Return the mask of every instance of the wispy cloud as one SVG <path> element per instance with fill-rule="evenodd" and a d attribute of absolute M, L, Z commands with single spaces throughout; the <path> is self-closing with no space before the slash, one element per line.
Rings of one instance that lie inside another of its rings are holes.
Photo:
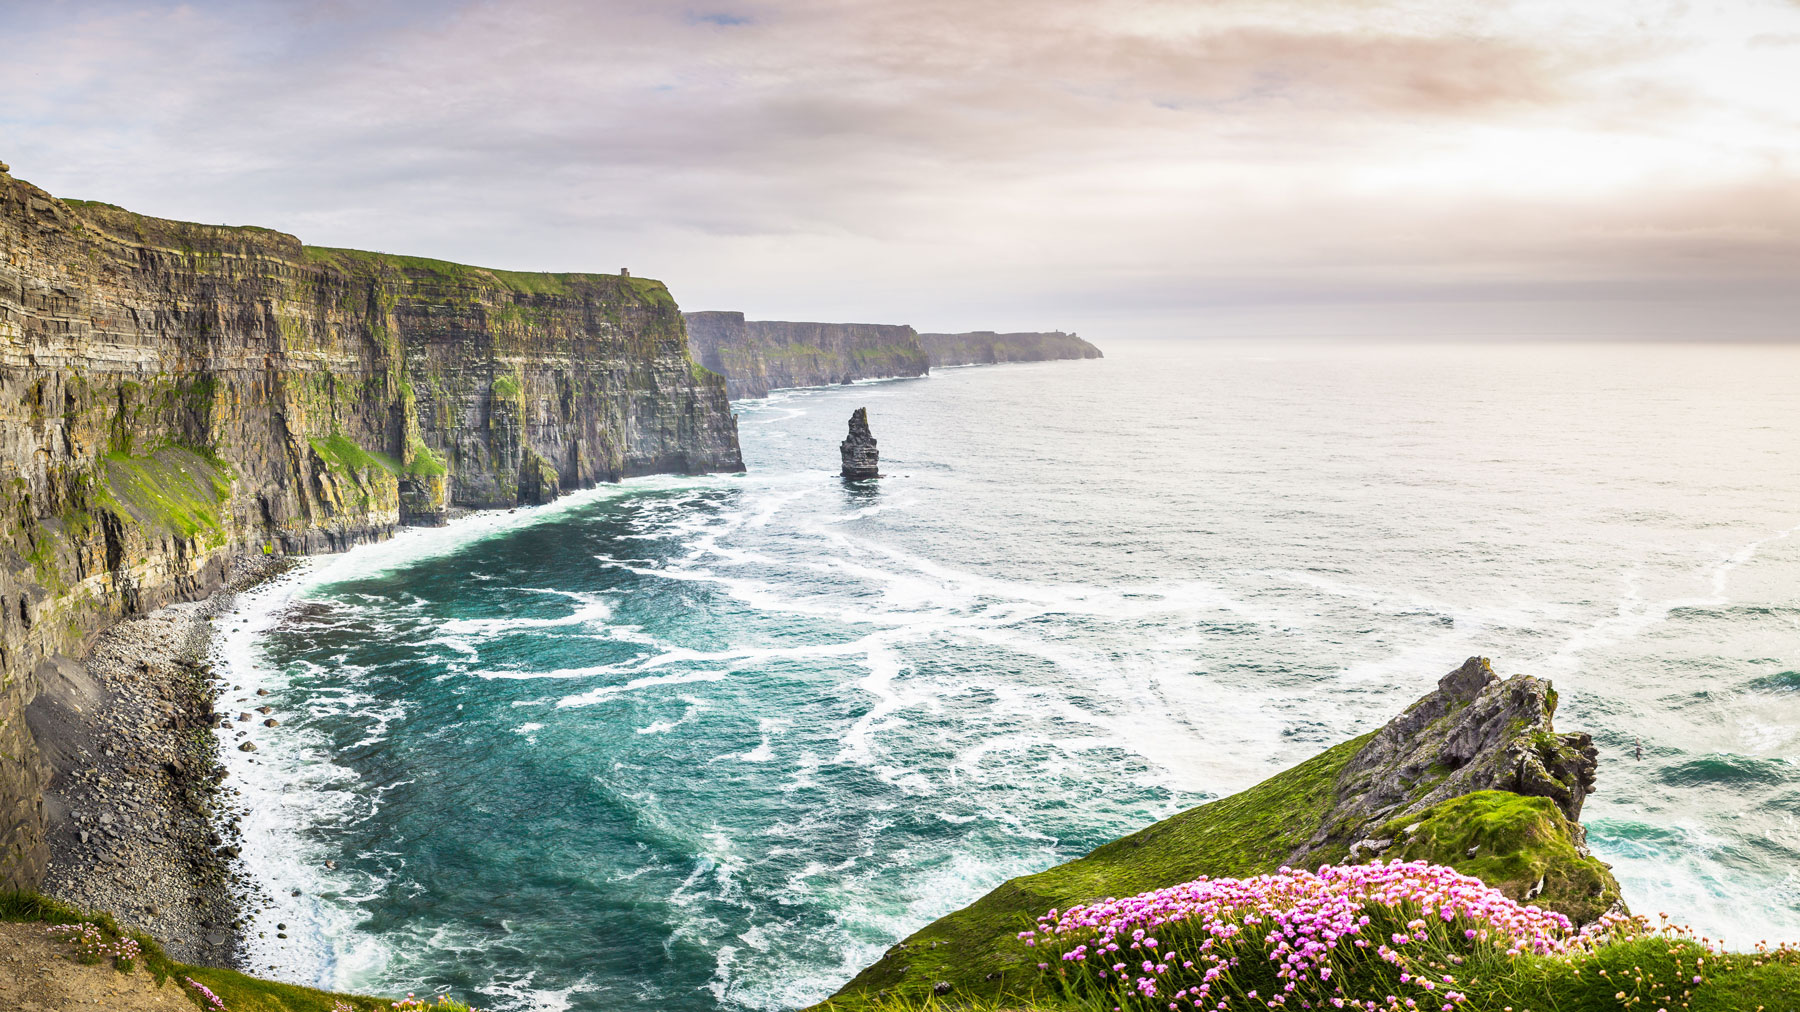
<path fill-rule="evenodd" d="M 1118 0 L 756 0 L 693 8 L 647 0 L 373 4 L 333 3 L 37 5 L 0 12 L 10 58 L 0 65 L 0 153 L 20 175 L 67 195 L 105 198 L 154 214 L 272 224 L 316 243 L 380 247 L 521 268 L 633 269 L 665 278 L 685 305 L 784 315 L 903 320 L 933 327 L 1045 325 L 1203 331 L 1246 305 L 1332 327 L 1338 311 L 1400 326 L 1413 305 L 1446 301 L 1629 304 L 1624 292 L 1672 294 L 1760 329 L 1791 291 L 1800 240 L 1800 71 L 1784 38 L 1800 38 L 1800 7 L 1788 0 L 1740 0 L 1698 9 L 1672 0 L 1613 4 Z"/>

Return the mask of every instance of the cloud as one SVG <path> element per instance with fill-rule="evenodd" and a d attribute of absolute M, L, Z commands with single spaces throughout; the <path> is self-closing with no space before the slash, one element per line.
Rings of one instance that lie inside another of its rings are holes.
<path fill-rule="evenodd" d="M 1721 286 L 1782 276 L 1794 255 L 1795 71 L 1771 39 L 1800 34 L 1800 14 L 1755 2 L 1708 14 L 1677 4 L 1177 2 L 760 0 L 693 9 L 645 0 L 458 4 L 44 5 L 1 15 L 14 57 L 1 66 L 0 152 L 20 174 L 65 195 L 105 198 L 152 214 L 270 224 L 320 244 L 369 246 L 528 269 L 633 269 L 666 278 L 682 302 L 797 317 L 814 311 L 957 326 L 1012 325 L 994 316 L 1054 303 L 1072 325 L 1165 291 L 1303 305 L 1362 289 L 1398 301 L 1489 284 L 1561 300 L 1571 281 L 1627 285 L 1704 277 Z"/>

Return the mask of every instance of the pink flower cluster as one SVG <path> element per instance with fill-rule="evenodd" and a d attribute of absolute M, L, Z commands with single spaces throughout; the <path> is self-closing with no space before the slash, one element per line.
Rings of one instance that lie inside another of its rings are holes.
<path fill-rule="evenodd" d="M 1474 952 L 1560 954 L 1587 943 L 1563 914 L 1517 903 L 1485 883 L 1447 867 L 1397 862 L 1322 867 L 1316 872 L 1283 868 L 1279 873 L 1243 879 L 1201 879 L 1123 899 L 1110 899 L 1042 915 L 1036 929 L 1018 935 L 1044 959 L 1057 956 L 1057 975 L 1067 987 L 1100 986 L 1122 1007 L 1226 1010 L 1235 1007 L 1281 1008 L 1293 1002 L 1304 1008 L 1416 1009 L 1420 1003 L 1450 1011 L 1464 1002 L 1451 974 L 1419 974 L 1417 967 L 1433 959 L 1457 966 Z"/>
<path fill-rule="evenodd" d="M 207 987 L 190 977 L 184 976 L 184 980 L 192 987 L 196 989 L 206 1000 L 210 1007 L 220 1012 L 226 1012 L 226 1007 L 221 999 Z"/>
<path fill-rule="evenodd" d="M 141 957 L 140 947 L 133 938 L 122 937 L 110 942 L 96 925 L 89 923 L 51 925 L 46 929 L 48 933 L 76 945 L 78 958 L 84 962 L 97 962 L 109 957 L 113 958 L 120 969 L 129 970 L 134 962 Z"/>

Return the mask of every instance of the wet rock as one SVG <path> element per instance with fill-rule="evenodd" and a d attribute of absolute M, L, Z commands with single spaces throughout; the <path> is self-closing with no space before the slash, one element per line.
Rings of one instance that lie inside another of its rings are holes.
<path fill-rule="evenodd" d="M 238 746 L 238 750 L 244 752 L 253 752 L 257 751 L 257 746 L 252 742 L 246 741 Z"/>
<path fill-rule="evenodd" d="M 264 726 L 272 728 L 279 726 L 279 721 L 273 718 L 269 718 L 263 722 Z"/>
<path fill-rule="evenodd" d="M 880 477 L 877 441 L 870 430 L 866 408 L 858 407 L 850 418 L 848 435 L 840 445 L 842 466 L 841 475 L 847 479 L 856 480 Z"/>

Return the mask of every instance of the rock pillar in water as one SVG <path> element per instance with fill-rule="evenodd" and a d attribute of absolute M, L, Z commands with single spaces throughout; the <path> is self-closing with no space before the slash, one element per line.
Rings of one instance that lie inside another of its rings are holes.
<path fill-rule="evenodd" d="M 877 441 L 872 435 L 868 422 L 866 408 L 858 408 L 850 418 L 848 436 L 840 445 L 842 464 L 842 476 L 847 479 L 879 478 Z"/>

